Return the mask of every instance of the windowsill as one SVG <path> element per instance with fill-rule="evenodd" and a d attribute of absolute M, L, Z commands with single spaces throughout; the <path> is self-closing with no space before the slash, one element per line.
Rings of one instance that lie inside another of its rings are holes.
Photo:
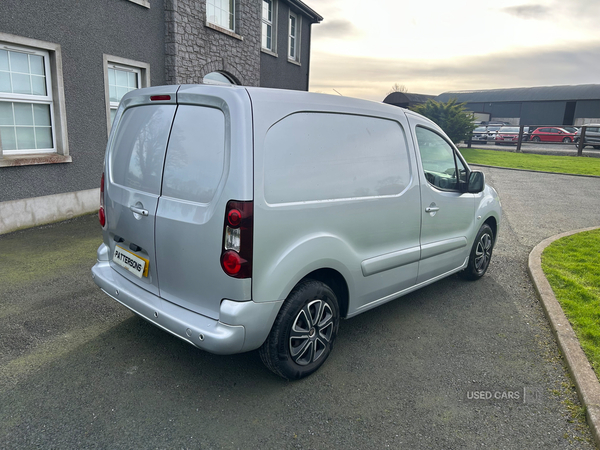
<path fill-rule="evenodd" d="M 278 58 L 278 54 L 270 50 L 265 48 L 261 48 L 261 52 L 267 54 L 276 58 Z"/>
<path fill-rule="evenodd" d="M 149 9 L 150 7 L 150 5 L 149 0 L 128 0 L 131 2 L 139 5 Z"/>
<path fill-rule="evenodd" d="M 205 24 L 205 26 L 214 30 L 222 33 L 239 40 L 243 42 L 243 36 L 239 35 L 232 31 L 214 24 L 207 21 Z"/>
<path fill-rule="evenodd" d="M 301 63 L 295 60 L 288 58 L 287 62 L 294 64 L 298 66 L 301 66 Z"/>
<path fill-rule="evenodd" d="M 61 155 L 54 153 L 43 153 L 41 154 L 13 155 L 6 155 L 0 158 L 0 167 L 11 167 L 31 165 L 66 163 L 72 162 L 71 156 L 67 155 Z"/>

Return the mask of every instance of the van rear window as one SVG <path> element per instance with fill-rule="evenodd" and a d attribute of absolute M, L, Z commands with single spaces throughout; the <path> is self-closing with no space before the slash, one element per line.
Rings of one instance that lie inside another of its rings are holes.
<path fill-rule="evenodd" d="M 357 115 L 324 113 L 296 113 L 275 124 L 269 131 L 265 139 L 265 200 L 271 204 L 329 200 L 363 197 L 391 196 L 400 194 L 410 183 L 411 173 L 404 130 L 396 121 Z"/>
<path fill-rule="evenodd" d="M 157 195 L 160 193 L 160 187 L 165 151 L 171 125 L 175 111 L 176 105 L 145 105 L 126 109 L 117 126 L 116 134 L 110 152 L 110 171 L 112 181 L 118 185 Z"/>
<path fill-rule="evenodd" d="M 165 163 L 162 195 L 183 200 L 200 203 L 210 203 L 218 187 L 223 174 L 225 159 L 225 117 L 222 111 L 214 108 L 188 105 L 179 105 L 173 125 Z"/>

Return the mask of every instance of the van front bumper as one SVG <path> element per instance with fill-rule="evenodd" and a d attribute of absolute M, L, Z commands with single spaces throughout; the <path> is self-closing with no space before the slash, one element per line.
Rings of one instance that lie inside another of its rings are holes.
<path fill-rule="evenodd" d="M 196 313 L 164 300 L 139 287 L 119 274 L 110 267 L 109 261 L 99 261 L 92 267 L 92 276 L 95 283 L 109 296 L 143 318 L 164 330 L 205 351 L 217 354 L 233 354 L 256 349 L 262 345 L 269 333 L 281 305 L 283 301 L 259 303 L 252 301 L 237 302 L 229 300 L 222 300 L 220 311 L 220 321 Z"/>

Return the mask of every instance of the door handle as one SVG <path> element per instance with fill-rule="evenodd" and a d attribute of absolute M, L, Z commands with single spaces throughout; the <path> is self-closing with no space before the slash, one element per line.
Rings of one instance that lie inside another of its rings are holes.
<path fill-rule="evenodd" d="M 144 216 L 148 216 L 149 214 L 147 210 L 137 207 L 132 205 L 132 206 L 129 207 L 130 210 L 135 213 Z"/>
<path fill-rule="evenodd" d="M 425 212 L 429 213 L 434 212 L 440 211 L 438 210 L 441 208 L 437 207 L 434 207 L 430 206 L 425 208 Z"/>

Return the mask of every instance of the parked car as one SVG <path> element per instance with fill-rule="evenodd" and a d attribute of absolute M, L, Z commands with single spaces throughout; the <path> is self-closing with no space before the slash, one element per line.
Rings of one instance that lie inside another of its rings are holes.
<path fill-rule="evenodd" d="M 562 128 L 571 133 L 576 133 L 579 129 L 578 127 L 570 126 L 563 126 Z"/>
<path fill-rule="evenodd" d="M 498 131 L 495 140 L 495 145 L 510 144 L 517 144 L 520 130 L 520 127 L 501 127 Z"/>
<path fill-rule="evenodd" d="M 494 142 L 498 132 L 504 125 L 489 125 L 485 128 L 487 128 L 488 138 L 489 141 Z"/>
<path fill-rule="evenodd" d="M 586 126 L 585 137 L 585 141 L 583 147 L 585 148 L 586 145 L 592 145 L 594 149 L 600 149 L 600 124 L 591 124 Z M 581 135 L 581 128 L 575 134 L 574 142 L 578 143 Z"/>
<path fill-rule="evenodd" d="M 531 141 L 536 142 L 562 142 L 566 143 L 573 142 L 576 133 L 571 133 L 564 129 L 559 127 L 542 127 L 535 130 L 531 135 Z"/>
<path fill-rule="evenodd" d="M 487 142 L 488 138 L 487 127 L 485 126 L 479 126 L 481 127 L 477 127 L 473 130 L 473 134 L 471 140 L 474 142 Z"/>
<path fill-rule="evenodd" d="M 172 85 L 131 91 L 122 98 L 108 141 L 100 189 L 99 219 L 103 237 L 92 272 L 95 283 L 108 295 L 148 321 L 199 348 L 216 354 L 232 354 L 258 349 L 261 359 L 271 371 L 290 380 L 305 377 L 319 368 L 331 353 L 341 318 L 352 317 L 457 272 L 474 281 L 487 271 L 498 232 L 502 212 L 496 191 L 485 184 L 484 173 L 473 171 L 437 124 L 413 112 L 383 104 L 344 97 L 275 89 L 205 85 Z"/>

